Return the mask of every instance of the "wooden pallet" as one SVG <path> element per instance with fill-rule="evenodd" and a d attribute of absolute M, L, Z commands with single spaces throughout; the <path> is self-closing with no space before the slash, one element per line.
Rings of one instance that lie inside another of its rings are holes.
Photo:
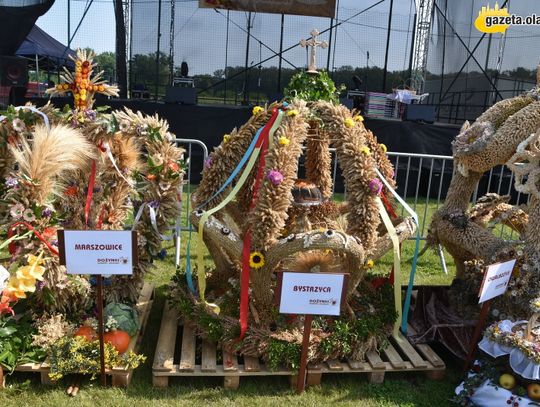
<path fill-rule="evenodd" d="M 158 387 L 167 387 L 170 377 L 186 376 L 193 377 L 201 376 L 208 377 L 223 377 L 225 389 L 238 389 L 241 376 L 289 376 L 292 384 L 296 373 L 288 369 L 274 370 L 268 369 L 258 358 L 248 357 L 240 358 L 236 355 L 223 350 L 218 350 L 216 344 L 196 336 L 194 328 L 188 324 L 180 326 L 180 316 L 177 310 L 172 308 L 166 303 L 164 309 L 153 365 L 153 386 Z M 177 344 L 177 336 L 179 336 L 179 327 L 182 331 L 180 340 Z M 175 349 L 179 355 L 179 359 L 175 361 Z M 223 363 L 217 363 L 220 355 Z"/>
<path fill-rule="evenodd" d="M 445 364 L 442 360 L 428 344 L 421 344 L 413 346 L 403 335 L 399 334 L 398 339 L 391 337 L 388 345 L 380 354 L 373 351 L 367 353 L 365 362 L 346 360 L 342 361 L 338 360 L 330 360 L 320 365 L 308 365 L 307 385 L 320 385 L 323 374 L 336 373 L 367 373 L 369 382 L 374 383 L 383 383 L 386 373 L 391 372 L 403 372 L 420 371 L 425 372 L 430 379 L 441 380 L 444 376 L 445 368 Z"/>
<path fill-rule="evenodd" d="M 132 351 L 137 352 L 140 346 L 144 333 L 154 298 L 154 286 L 146 282 L 142 289 L 136 306 L 139 316 L 139 329 L 136 335 L 132 337 L 127 351 Z M 49 377 L 50 368 L 47 359 L 42 363 L 28 363 L 17 366 L 15 372 L 39 373 L 41 377 L 41 383 L 45 385 L 54 384 Z M 127 387 L 131 381 L 133 369 L 129 369 L 124 366 L 120 366 L 105 370 L 107 374 L 112 377 L 112 385 L 116 387 Z M 0 387 L 4 386 L 0 379 Z"/>
<path fill-rule="evenodd" d="M 248 357 L 241 358 L 224 350 L 218 352 L 216 344 L 198 337 L 193 327 L 189 325 L 180 326 L 180 314 L 166 303 L 164 309 L 153 365 L 153 386 L 158 387 L 168 387 L 169 377 L 195 377 L 199 376 L 210 377 L 223 377 L 225 389 L 238 389 L 241 376 L 289 376 L 292 385 L 296 385 L 296 372 L 289 369 L 269 370 L 258 358 Z M 308 366 L 307 385 L 320 385 L 322 375 L 328 373 L 367 373 L 371 383 L 383 383 L 386 372 L 423 371 L 432 379 L 441 379 L 444 374 L 445 365 L 441 358 L 427 345 L 417 345 L 416 349 L 402 336 L 397 340 L 391 339 L 391 343 L 380 355 L 376 352 L 368 353 L 366 362 L 332 360 L 320 365 L 312 365 Z M 222 356 L 222 363 L 218 364 L 218 356 Z"/>

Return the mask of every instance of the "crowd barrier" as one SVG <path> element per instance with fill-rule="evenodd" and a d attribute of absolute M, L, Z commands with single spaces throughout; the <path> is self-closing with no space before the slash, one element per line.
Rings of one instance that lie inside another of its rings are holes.
<path fill-rule="evenodd" d="M 426 239 L 432 215 L 444 202 L 452 176 L 455 170 L 452 156 L 410 153 L 388 152 L 388 156 L 394 167 L 394 179 L 396 183 L 398 194 L 403 197 L 418 214 L 421 236 L 422 241 Z M 180 265 L 181 231 L 190 231 L 189 213 L 191 212 L 189 196 L 196 187 L 192 182 L 193 167 L 202 168 L 202 163 L 194 164 L 195 160 L 205 160 L 208 156 L 208 148 L 203 142 L 193 139 L 176 139 L 176 144 L 186 149 L 185 157 L 187 165 L 182 203 L 183 209 L 175 228 L 175 251 L 176 265 Z M 496 193 L 500 195 L 510 195 L 510 204 L 524 204 L 528 202 L 528 195 L 524 195 L 514 189 L 514 174 L 505 166 L 498 166 L 485 173 L 478 183 L 471 199 L 472 204 L 487 193 Z M 337 198 L 340 193 L 345 201 L 347 194 L 346 187 L 341 191 L 336 190 L 337 181 L 340 176 L 338 161 L 335 148 L 329 148 L 332 155 L 332 173 L 334 181 L 334 193 Z M 508 240 L 514 240 L 519 238 L 513 230 L 505 226 L 496 226 L 495 233 Z M 447 273 L 446 264 L 442 247 L 438 247 L 439 255 L 443 272 Z M 304 173 L 302 159 L 299 166 L 299 177 Z M 404 209 L 400 208 L 400 215 L 404 215 Z"/>

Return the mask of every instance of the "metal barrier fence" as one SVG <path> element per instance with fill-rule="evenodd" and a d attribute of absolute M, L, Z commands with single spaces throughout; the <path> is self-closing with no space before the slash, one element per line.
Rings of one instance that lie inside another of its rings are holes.
<path fill-rule="evenodd" d="M 409 153 L 387 152 L 388 156 L 394 167 L 394 177 L 397 193 L 406 200 L 418 215 L 421 235 L 421 239 L 425 241 L 432 215 L 444 202 L 452 176 L 455 170 L 452 156 Z M 471 199 L 472 204 L 476 203 L 478 198 L 488 193 L 496 193 L 500 195 L 510 195 L 510 204 L 522 204 L 528 202 L 528 197 L 516 191 L 513 184 L 514 176 L 512 172 L 504 166 L 498 166 L 485 173 L 478 183 Z M 187 160 L 187 167 L 184 194 L 190 195 L 193 187 L 192 179 L 194 159 L 201 160 L 197 168 L 202 168 L 202 160 L 206 159 L 208 155 L 208 149 L 204 143 L 198 140 L 190 139 L 176 139 L 177 145 L 186 146 Z M 179 231 L 190 231 L 189 213 L 191 200 L 187 199 L 181 203 L 186 206 L 176 224 L 176 264 L 179 265 L 181 237 Z M 332 171 L 334 183 L 334 193 L 336 197 L 342 196 L 345 201 L 347 194 L 346 188 L 341 192 L 339 188 L 343 181 L 338 170 L 338 162 L 335 148 L 330 148 L 332 156 Z M 506 226 L 499 226 L 494 230 L 499 236 L 509 240 L 517 238 L 515 232 Z M 446 274 L 446 266 L 442 248 L 438 248 L 442 269 Z M 193 154 L 194 145 L 202 149 L 202 154 Z M 299 165 L 299 177 L 304 171 L 302 158 Z M 402 207 L 400 215 L 405 214 Z"/>

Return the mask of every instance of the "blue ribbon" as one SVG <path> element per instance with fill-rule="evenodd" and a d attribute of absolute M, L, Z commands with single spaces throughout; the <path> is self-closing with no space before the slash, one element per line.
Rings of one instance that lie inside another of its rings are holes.
<path fill-rule="evenodd" d="M 407 331 L 408 313 L 409 311 L 415 274 L 417 266 L 417 261 L 419 252 L 420 240 L 420 228 L 419 223 L 415 221 L 417 230 L 415 242 L 415 247 L 412 262 L 410 276 L 406 294 L 404 303 L 402 321 L 401 326 L 401 330 L 405 336 L 407 335 Z"/>
<path fill-rule="evenodd" d="M 214 199 L 226 189 L 228 185 L 230 185 L 244 166 L 249 159 L 253 152 L 255 148 L 258 139 L 264 127 L 263 125 L 257 132 L 251 143 L 240 161 L 229 177 L 225 182 L 219 189 L 219 190 L 212 195 L 208 200 L 197 207 L 197 209 L 203 208 L 205 206 Z"/>
<path fill-rule="evenodd" d="M 257 132 L 251 143 L 240 161 L 229 177 L 219 189 L 219 190 L 212 195 L 209 199 L 197 207 L 198 210 L 204 207 L 226 189 L 228 185 L 230 185 L 248 161 L 254 150 L 260 135 L 265 126 L 262 126 Z M 188 287 L 193 294 L 197 292 L 193 284 L 190 247 L 192 238 L 192 232 L 193 228 L 190 226 L 186 254 L 186 269 L 185 273 Z"/>

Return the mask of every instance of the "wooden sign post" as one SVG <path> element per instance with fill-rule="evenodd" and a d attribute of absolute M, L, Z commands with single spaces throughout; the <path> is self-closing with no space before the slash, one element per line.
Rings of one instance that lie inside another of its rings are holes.
<path fill-rule="evenodd" d="M 98 329 L 100 352 L 100 381 L 102 386 L 107 386 L 106 375 L 104 342 L 103 293 L 103 275 L 132 275 L 134 265 L 138 263 L 137 240 L 137 235 L 135 231 L 113 231 L 109 230 L 103 231 L 88 230 L 84 231 L 76 231 L 58 230 L 60 264 L 65 265 L 68 274 L 76 274 L 95 275 L 97 282 L 96 286 L 97 296 L 96 302 L 98 314 Z"/>
<path fill-rule="evenodd" d="M 320 315 L 339 316 L 346 297 L 345 293 L 349 274 L 317 273 L 283 272 L 278 275 L 278 284 L 276 295 L 279 302 L 279 312 L 283 314 L 305 314 L 300 366 L 297 382 L 297 393 L 302 393 L 305 388 L 307 364 L 307 357 L 309 346 L 313 315 Z"/>
<path fill-rule="evenodd" d="M 506 290 L 513 271 L 516 260 L 515 259 L 505 262 L 492 264 L 488 266 L 483 278 L 479 293 L 479 303 L 483 303 L 471 342 L 470 347 L 464 366 L 464 372 L 468 370 L 474 358 L 476 352 L 476 348 L 485 325 L 489 311 L 492 299 L 503 294 Z"/>

